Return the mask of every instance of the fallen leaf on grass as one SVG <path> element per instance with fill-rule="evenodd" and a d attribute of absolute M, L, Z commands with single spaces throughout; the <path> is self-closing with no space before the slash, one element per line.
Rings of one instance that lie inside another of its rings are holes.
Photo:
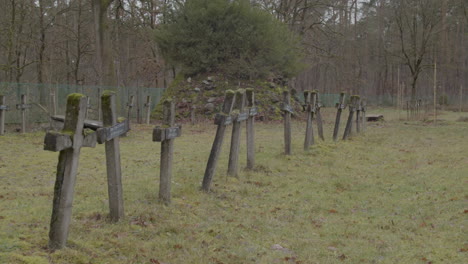
<path fill-rule="evenodd" d="M 332 209 L 328 211 L 330 212 L 328 213 L 334 213 L 332 214 L 337 213 L 338 213 L 338 211 L 334 209 Z"/>
<path fill-rule="evenodd" d="M 339 259 L 343 261 L 347 258 L 345 255 L 346 254 L 341 254 L 343 255 L 338 256 L 338 260 Z"/>

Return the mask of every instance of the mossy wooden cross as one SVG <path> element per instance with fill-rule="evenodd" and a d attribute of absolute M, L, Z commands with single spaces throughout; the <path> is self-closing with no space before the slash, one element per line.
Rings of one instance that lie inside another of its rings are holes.
<path fill-rule="evenodd" d="M 313 126 L 312 122 L 314 114 L 316 110 L 315 108 L 316 96 L 316 92 L 306 91 L 304 91 L 304 93 L 305 109 L 307 113 L 306 130 L 304 144 L 304 150 L 309 150 L 310 146 L 314 144 L 314 139 Z"/>
<path fill-rule="evenodd" d="M 161 142 L 160 178 L 159 195 L 159 199 L 163 202 L 167 204 L 171 203 L 171 185 L 172 169 L 173 151 L 174 139 L 181 136 L 181 126 L 175 126 L 175 105 L 173 99 L 166 99 L 163 103 L 163 127 L 158 126 L 154 128 L 153 133 L 153 141 L 157 142 Z"/>
<path fill-rule="evenodd" d="M 232 115 L 233 119 L 233 125 L 231 139 L 231 143 L 227 174 L 230 176 L 238 177 L 239 147 L 240 149 L 240 138 L 242 126 L 242 122 L 248 119 L 250 112 L 244 111 L 245 103 L 245 89 L 239 89 L 236 91 L 234 107 Z"/>
<path fill-rule="evenodd" d="M 334 130 L 333 135 L 333 140 L 336 141 L 337 141 L 338 138 L 339 128 L 341 120 L 341 116 L 342 112 L 345 107 L 345 93 L 341 91 L 339 101 L 336 105 L 337 111 L 335 122 Z"/>
<path fill-rule="evenodd" d="M 9 106 L 6 105 L 5 100 L 5 96 L 1 94 L 0 95 L 0 135 L 4 135 L 5 131 L 5 112 L 9 110 Z"/>
<path fill-rule="evenodd" d="M 359 99 L 360 97 L 357 95 L 352 95 L 350 98 L 349 110 L 349 114 L 346 126 L 343 137 L 343 140 L 345 140 L 349 138 L 349 137 L 352 133 L 352 126 L 354 114 L 357 108 Z"/>
<path fill-rule="evenodd" d="M 24 94 L 21 95 L 21 100 L 20 104 L 16 104 L 16 109 L 21 111 L 22 126 L 21 133 L 26 133 L 27 120 L 26 119 L 26 110 L 30 108 L 31 108 L 31 104 L 27 104 L 27 96 Z"/>
<path fill-rule="evenodd" d="M 221 113 L 217 114 L 215 118 L 215 123 L 218 127 L 217 128 L 216 135 L 213 143 L 208 161 L 203 180 L 202 185 L 202 191 L 209 192 L 211 185 L 212 180 L 215 172 L 221 149 L 227 125 L 231 124 L 232 120 L 231 113 L 235 99 L 235 92 L 231 90 L 227 90 L 225 93 L 224 103 L 223 104 Z"/>
<path fill-rule="evenodd" d="M 247 147 L 247 169 L 251 170 L 255 168 L 255 144 L 254 137 L 255 139 L 254 128 L 255 117 L 258 113 L 258 109 L 255 105 L 254 89 L 248 88 L 246 91 L 246 99 L 247 107 L 249 114 L 246 125 Z"/>
<path fill-rule="evenodd" d="M 67 99 L 66 115 L 62 132 L 48 132 L 45 137 L 44 144 L 44 149 L 51 151 L 60 151 L 58 161 L 54 193 L 52 214 L 49 235 L 49 248 L 54 249 L 59 249 L 65 247 L 68 235 L 72 211 L 72 206 L 79 158 L 81 147 L 94 147 L 96 143 L 96 133 L 85 134 L 84 127 L 84 122 L 87 105 L 87 101 L 85 96 L 81 94 L 70 94 Z"/>
<path fill-rule="evenodd" d="M 288 91 L 283 91 L 283 101 L 281 110 L 284 112 L 284 131 L 285 151 L 285 155 L 291 155 L 292 151 L 291 144 L 291 115 L 294 113 L 292 108 L 290 105 L 290 92 Z"/>
<path fill-rule="evenodd" d="M 101 107 L 103 119 L 103 127 L 97 129 L 97 140 L 99 144 L 105 143 L 106 162 L 108 186 L 108 190 L 110 214 L 110 219 L 113 223 L 119 221 L 124 215 L 122 179 L 119 137 L 123 135 L 129 131 L 129 126 L 128 119 L 126 119 L 121 122 L 117 122 L 116 103 L 116 94 L 112 91 L 104 91 L 101 97 Z"/>

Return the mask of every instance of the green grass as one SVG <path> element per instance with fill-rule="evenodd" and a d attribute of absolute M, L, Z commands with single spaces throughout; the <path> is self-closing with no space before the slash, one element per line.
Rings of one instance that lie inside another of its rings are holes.
<path fill-rule="evenodd" d="M 121 149 L 126 219 L 112 225 L 107 219 L 108 208 L 104 148 L 100 145 L 93 149 L 83 149 L 80 161 L 68 247 L 63 250 L 52 252 L 46 250 L 58 153 L 42 151 L 43 132 L 24 135 L 10 134 L 0 137 L 0 263 L 220 263 L 466 263 L 468 247 L 467 226 L 468 123 L 455 121 L 462 115 L 446 112 L 440 115 L 438 125 L 422 122 L 398 122 L 398 113 L 389 109 L 379 109 L 369 112 L 385 114 L 385 122 L 369 123 L 366 133 L 352 137 L 350 141 L 334 143 L 330 140 L 335 109 L 324 109 L 326 142 L 318 142 L 309 152 L 302 151 L 305 123 L 298 121 L 293 122 L 293 156 L 283 156 L 283 132 L 281 123 L 257 124 L 256 136 L 257 168 L 254 172 L 241 171 L 239 179 L 226 176 L 230 134 L 226 135 L 223 149 L 210 194 L 199 191 L 215 130 L 212 124 L 184 125 L 182 138 L 176 138 L 172 190 L 172 203 L 169 207 L 158 202 L 160 143 L 151 142 L 151 126 L 136 126 L 129 136 L 121 140 Z M 244 141 L 241 150 L 241 167 L 246 166 Z"/>

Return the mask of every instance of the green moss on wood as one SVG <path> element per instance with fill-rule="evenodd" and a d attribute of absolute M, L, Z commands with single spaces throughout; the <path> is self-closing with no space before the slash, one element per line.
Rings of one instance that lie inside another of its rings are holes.
<path fill-rule="evenodd" d="M 121 123 L 125 121 L 127 119 L 124 117 L 118 117 L 117 120 L 118 123 Z"/>
<path fill-rule="evenodd" d="M 77 107 L 79 104 L 81 99 L 85 97 L 85 95 L 78 93 L 71 93 L 73 94 L 69 94 L 67 98 L 67 105 L 69 105 Z"/>

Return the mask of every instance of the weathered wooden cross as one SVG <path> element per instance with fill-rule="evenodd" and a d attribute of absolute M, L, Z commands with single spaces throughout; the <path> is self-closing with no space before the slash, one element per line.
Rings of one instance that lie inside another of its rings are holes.
<path fill-rule="evenodd" d="M 356 113 L 356 133 L 360 133 L 361 131 L 361 125 L 362 121 L 361 116 L 361 99 L 359 98 L 357 99 L 356 100 L 356 105 L 355 109 Z"/>
<path fill-rule="evenodd" d="M 336 106 L 337 108 L 337 112 L 334 129 L 333 136 L 333 140 L 336 141 L 337 141 L 338 138 L 339 128 L 341 120 L 341 116 L 342 112 L 345 107 L 345 93 L 343 92 L 341 92 L 339 101 Z"/>
<path fill-rule="evenodd" d="M 359 96 L 355 95 L 352 95 L 350 98 L 349 110 L 349 114 L 346 126 L 343 137 L 343 140 L 345 140 L 349 138 L 349 137 L 352 133 L 352 126 L 354 114 L 355 110 L 356 111 L 358 100 L 359 100 Z"/>
<path fill-rule="evenodd" d="M 242 126 L 242 122 L 248 119 L 249 115 L 249 111 L 244 111 L 245 103 L 245 89 L 237 89 L 235 97 L 235 101 L 232 115 L 233 121 L 233 125 L 231 139 L 231 143 L 227 174 L 230 176 L 238 177 L 238 165 L 239 157 L 240 139 Z"/>
<path fill-rule="evenodd" d="M 60 151 L 57 168 L 56 179 L 54 190 L 53 207 L 49 235 L 49 248 L 54 249 L 59 249 L 65 247 L 68 235 L 72 212 L 72 206 L 79 158 L 81 147 L 94 147 L 96 143 L 96 133 L 86 134 L 83 128 L 87 103 L 85 95 L 80 94 L 70 94 L 67 99 L 67 103 L 66 114 L 64 122 L 64 129 L 60 132 L 48 132 L 45 137 L 44 144 L 44 149 L 51 151 Z"/>
<path fill-rule="evenodd" d="M 181 126 L 175 126 L 175 105 L 173 99 L 166 99 L 163 103 L 163 127 L 158 126 L 154 128 L 153 133 L 153 141 L 157 142 L 161 142 L 160 178 L 159 195 L 159 199 L 166 204 L 169 204 L 171 201 L 171 185 L 172 169 L 173 151 L 174 139 L 181 136 Z"/>
<path fill-rule="evenodd" d="M 367 118 L 366 115 L 367 107 L 367 103 L 365 99 L 361 100 L 361 115 L 362 131 L 366 131 Z"/>
<path fill-rule="evenodd" d="M 252 171 L 255 167 L 255 134 L 254 127 L 255 117 L 258 113 L 258 110 L 255 104 L 254 89 L 248 88 L 246 91 L 246 97 L 249 116 L 247 120 L 246 126 L 247 142 L 247 164 L 246 168 Z"/>
<path fill-rule="evenodd" d="M 106 161 L 108 188 L 110 214 L 110 220 L 113 222 L 117 222 L 124 216 L 123 195 L 120 150 L 119 137 L 129 131 L 129 124 L 127 119 L 119 123 L 117 122 L 116 103 L 116 96 L 114 91 L 104 91 L 101 97 L 101 106 L 103 118 L 103 127 L 97 129 L 97 142 L 100 144 L 105 143 Z"/>
<path fill-rule="evenodd" d="M 149 94 L 146 99 L 146 104 L 145 102 L 144 106 L 146 109 L 146 124 L 150 125 L 151 110 L 151 106 L 152 102 L 151 101 L 151 97 Z"/>
<path fill-rule="evenodd" d="M 285 155 L 291 155 L 292 151 L 291 150 L 291 132 L 291 116 L 294 112 L 291 106 L 290 105 L 290 92 L 288 91 L 283 91 L 283 97 L 282 110 L 284 114 L 284 131 L 285 151 Z"/>
<path fill-rule="evenodd" d="M 21 133 L 26 133 L 27 121 L 26 114 L 26 110 L 30 108 L 31 108 L 31 104 L 27 104 L 27 96 L 24 94 L 22 94 L 21 97 L 21 102 L 20 104 L 16 104 L 16 108 L 17 110 L 21 110 L 22 126 Z"/>
<path fill-rule="evenodd" d="M 0 135 L 4 135 L 5 131 L 5 112 L 9 110 L 9 106 L 5 104 L 6 99 L 4 95 L 0 94 Z"/>
<path fill-rule="evenodd" d="M 129 97 L 129 101 L 127 103 L 127 109 L 128 107 L 127 114 L 127 118 L 129 121 L 129 126 L 130 124 L 132 110 L 134 106 L 134 96 L 132 95 Z"/>
<path fill-rule="evenodd" d="M 224 101 L 221 113 L 217 114 L 215 118 L 215 124 L 218 126 L 216 134 L 211 150 L 209 158 L 205 172 L 202 184 L 202 191 L 209 192 L 212 180 L 214 175 L 221 150 L 222 145 L 224 138 L 225 131 L 227 126 L 232 123 L 232 118 L 230 114 L 232 110 L 235 97 L 235 92 L 231 90 L 226 90 Z"/>
<path fill-rule="evenodd" d="M 319 98 L 319 94 L 317 90 L 316 92 L 316 96 L 315 111 L 317 126 L 318 131 L 318 135 L 320 138 L 320 139 L 324 141 L 325 140 L 323 130 L 323 121 L 321 113 L 321 109 L 322 105 L 320 102 Z"/>
<path fill-rule="evenodd" d="M 313 121 L 313 116 L 315 112 L 315 107 L 316 93 L 312 93 L 311 91 L 304 91 L 304 93 L 305 109 L 307 113 L 306 130 L 305 138 L 304 143 L 304 150 L 309 150 L 310 146 L 314 144 L 314 137 L 312 119 Z"/>

